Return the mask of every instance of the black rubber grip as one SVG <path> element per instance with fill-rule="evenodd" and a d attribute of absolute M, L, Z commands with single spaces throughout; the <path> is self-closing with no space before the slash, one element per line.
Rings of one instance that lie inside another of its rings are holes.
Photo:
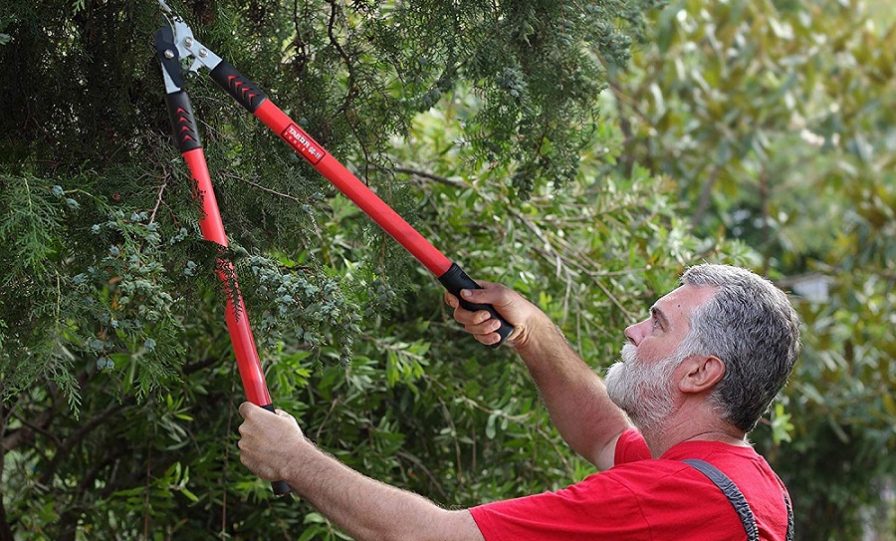
<path fill-rule="evenodd" d="M 179 91 L 172 94 L 166 94 L 166 102 L 173 133 L 177 147 L 182 153 L 197 148 L 201 148 L 201 144 L 190 100 L 185 91 Z"/>
<path fill-rule="evenodd" d="M 513 328 L 494 308 L 492 305 L 471 303 L 462 299 L 460 292 L 463 289 L 482 289 L 479 285 L 466 274 L 456 263 L 452 263 L 451 267 L 441 276 L 438 279 L 447 290 L 458 298 L 462 307 L 467 310 L 474 311 L 484 310 L 489 312 L 492 318 L 497 319 L 501 325 L 496 331 L 500 337 L 500 342 L 487 346 L 490 347 L 496 347 L 503 343 L 512 332 Z"/>
<path fill-rule="evenodd" d="M 209 73 L 213 80 L 226 91 L 245 108 L 253 114 L 261 104 L 267 97 L 252 81 L 242 75 L 231 65 L 225 61 L 222 61 Z"/>
<path fill-rule="evenodd" d="M 291 489 L 285 480 L 279 480 L 277 481 L 272 481 L 271 484 L 274 495 L 280 497 L 291 493 Z M 263 405 L 261 407 L 275 414 L 275 409 L 272 403 L 271 404 Z"/>

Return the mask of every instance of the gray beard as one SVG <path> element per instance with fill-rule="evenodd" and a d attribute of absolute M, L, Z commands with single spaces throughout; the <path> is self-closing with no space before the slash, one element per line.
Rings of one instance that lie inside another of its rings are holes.
<path fill-rule="evenodd" d="M 627 343 L 622 347 L 622 361 L 615 363 L 608 369 L 605 382 L 610 400 L 626 413 L 633 424 L 642 432 L 655 432 L 664 419 L 673 412 L 672 382 L 671 378 L 673 371 L 684 358 L 677 352 L 671 356 L 652 363 L 645 363 L 638 359 L 635 346 Z"/>

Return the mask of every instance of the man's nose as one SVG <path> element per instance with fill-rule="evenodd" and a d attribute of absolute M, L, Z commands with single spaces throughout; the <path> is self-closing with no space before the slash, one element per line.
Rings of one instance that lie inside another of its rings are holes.
<path fill-rule="evenodd" d="M 645 323 L 649 322 L 649 319 L 629 326 L 625 329 L 624 334 L 627 340 L 634 345 L 638 346 L 645 336 L 646 330 Z"/>
<path fill-rule="evenodd" d="M 625 329 L 624 334 L 627 340 L 632 344 L 636 346 L 638 345 L 641 339 L 641 335 L 638 329 L 638 324 L 634 324 L 629 326 Z"/>

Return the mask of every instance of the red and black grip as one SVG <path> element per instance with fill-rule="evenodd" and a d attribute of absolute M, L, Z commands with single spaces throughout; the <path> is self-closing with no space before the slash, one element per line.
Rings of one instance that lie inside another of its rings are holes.
<path fill-rule="evenodd" d="M 312 166 L 439 279 L 446 288 L 459 298 L 459 289 L 479 289 L 480 287 L 380 198 L 260 91 L 257 87 L 223 60 L 211 73 L 212 78 L 244 107 L 251 112 Z M 471 310 L 486 310 L 502 324 L 497 331 L 501 338 L 493 347 L 502 344 L 514 329 L 491 305 L 477 305 L 461 300 L 462 306 Z"/>
<path fill-rule="evenodd" d="M 237 101 L 250 112 L 254 113 L 261 104 L 267 97 L 252 81 L 242 75 L 231 65 L 225 61 L 221 61 L 214 69 L 210 71 L 210 75 L 215 82 L 225 90 Z"/>
<path fill-rule="evenodd" d="M 173 134 L 178 149 L 183 153 L 197 148 L 201 148 L 201 143 L 191 104 L 189 97 L 185 91 L 180 91 L 170 94 L 166 94 L 166 103 Z"/>
<path fill-rule="evenodd" d="M 229 244 L 221 217 L 188 95 L 182 90 L 167 95 L 166 100 L 175 140 L 194 182 L 193 191 L 203 208 L 203 215 L 199 223 L 203 238 L 224 247 Z M 216 274 L 226 292 L 225 319 L 244 391 L 249 401 L 271 411 L 275 411 L 268 391 L 247 312 L 237 283 L 232 263 L 221 259 Z M 284 481 L 274 481 L 271 486 L 275 495 L 280 496 L 290 492 L 289 486 Z"/>
<path fill-rule="evenodd" d="M 506 340 L 508 336 L 512 333 L 514 328 L 498 313 L 492 305 L 473 303 L 463 300 L 459 292 L 464 289 L 481 289 L 481 287 L 463 271 L 464 270 L 455 263 L 452 264 L 448 271 L 437 278 L 447 290 L 459 299 L 461 306 L 467 310 L 472 311 L 478 311 L 485 310 L 495 319 L 500 322 L 500 326 L 495 332 L 499 333 L 500 338 L 499 342 L 488 346 L 493 348 L 498 346 Z"/>

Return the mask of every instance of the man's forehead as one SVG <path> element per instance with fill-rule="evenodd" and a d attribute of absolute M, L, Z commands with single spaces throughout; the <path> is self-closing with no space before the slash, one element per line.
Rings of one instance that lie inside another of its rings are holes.
<path fill-rule="evenodd" d="M 677 315 L 688 316 L 698 307 L 710 299 L 715 293 L 717 288 L 710 286 L 703 286 L 683 285 L 657 300 L 653 307 L 660 309 L 668 317 L 674 317 Z"/>

